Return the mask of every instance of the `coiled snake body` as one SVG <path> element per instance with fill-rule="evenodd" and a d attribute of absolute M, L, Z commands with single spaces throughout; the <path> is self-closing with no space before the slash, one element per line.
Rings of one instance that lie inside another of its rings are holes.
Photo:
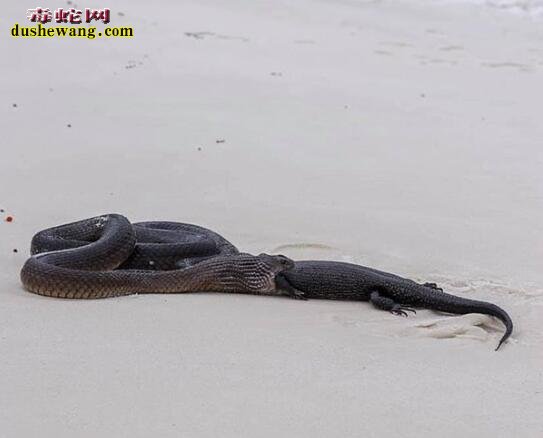
<path fill-rule="evenodd" d="M 199 226 L 172 222 L 147 222 L 132 224 L 123 216 L 116 214 L 108 214 L 44 230 L 34 236 L 31 246 L 31 256 L 21 270 L 21 281 L 28 291 L 41 295 L 60 298 L 101 298 L 141 293 L 171 293 L 204 291 L 283 295 L 288 294 L 276 287 L 275 278 L 278 273 L 292 268 L 295 264 L 287 257 L 262 254 L 258 256 L 241 253 L 229 242 L 218 234 Z"/>

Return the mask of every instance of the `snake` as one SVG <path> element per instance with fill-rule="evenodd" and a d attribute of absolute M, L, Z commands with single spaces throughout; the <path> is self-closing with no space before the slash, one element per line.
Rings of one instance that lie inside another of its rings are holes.
<path fill-rule="evenodd" d="M 291 295 L 278 287 L 275 281 L 277 275 L 294 267 L 294 262 L 285 256 L 264 254 L 254 255 L 241 252 L 227 240 L 218 234 L 201 226 L 183 223 L 160 221 L 132 223 L 123 215 L 111 213 L 61 225 L 40 231 L 32 238 L 30 256 L 21 269 L 20 278 L 26 290 L 39 295 L 58 298 L 87 299 L 114 297 L 143 293 L 223 292 L 269 295 Z"/>

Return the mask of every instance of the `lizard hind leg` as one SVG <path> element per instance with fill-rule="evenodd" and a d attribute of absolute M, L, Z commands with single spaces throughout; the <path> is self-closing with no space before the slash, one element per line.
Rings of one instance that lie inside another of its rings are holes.
<path fill-rule="evenodd" d="M 437 291 L 443 292 L 443 289 L 436 284 L 437 283 L 429 282 L 425 282 L 427 283 L 423 283 L 423 286 L 428 288 L 433 289 Z"/>
<path fill-rule="evenodd" d="M 407 317 L 408 316 L 407 312 L 411 312 L 416 313 L 416 310 L 412 308 L 404 306 L 395 302 L 393 299 L 387 297 L 380 294 L 378 290 L 375 290 L 371 292 L 369 301 L 377 308 L 381 310 L 389 311 L 393 314 Z"/>

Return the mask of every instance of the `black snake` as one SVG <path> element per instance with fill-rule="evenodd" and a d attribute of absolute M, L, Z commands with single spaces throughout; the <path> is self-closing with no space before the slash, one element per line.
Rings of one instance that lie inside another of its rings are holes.
<path fill-rule="evenodd" d="M 235 246 L 213 231 L 195 225 L 172 222 L 145 222 L 132 224 L 123 215 L 108 214 L 48 229 L 37 233 L 32 240 L 30 257 L 21 270 L 21 281 L 28 291 L 41 295 L 60 298 L 101 298 L 141 293 L 171 293 L 209 291 L 279 295 L 286 294 L 275 286 L 276 274 L 294 267 L 292 260 L 280 255 L 274 256 L 263 254 L 256 256 L 239 252 Z"/>

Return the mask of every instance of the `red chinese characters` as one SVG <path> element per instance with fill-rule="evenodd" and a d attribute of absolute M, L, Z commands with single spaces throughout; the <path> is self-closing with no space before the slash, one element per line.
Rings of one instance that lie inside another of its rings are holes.
<path fill-rule="evenodd" d="M 110 9 L 108 8 L 97 10 L 86 8 L 85 11 L 85 20 L 88 24 L 92 21 L 101 21 L 105 24 L 108 24 L 110 21 Z"/>
<path fill-rule="evenodd" d="M 55 20 L 57 23 L 61 23 L 82 24 L 82 11 L 72 8 L 69 10 L 65 10 L 62 8 L 60 8 L 55 11 Z"/>
<path fill-rule="evenodd" d="M 55 10 L 54 18 L 57 23 L 83 24 L 83 12 L 74 8 L 69 9 L 59 8 Z M 99 9 L 95 9 L 85 8 L 84 16 L 86 24 L 95 21 L 100 21 L 107 25 L 110 21 L 110 17 L 111 13 L 109 8 Z M 38 22 L 44 24 L 53 21 L 53 12 L 48 8 L 37 7 L 36 9 L 27 9 L 27 18 L 32 22 Z"/>
<path fill-rule="evenodd" d="M 32 22 L 38 22 L 44 24 L 52 21 L 53 14 L 49 8 L 44 8 L 38 7 L 34 9 L 27 9 L 27 18 Z"/>

